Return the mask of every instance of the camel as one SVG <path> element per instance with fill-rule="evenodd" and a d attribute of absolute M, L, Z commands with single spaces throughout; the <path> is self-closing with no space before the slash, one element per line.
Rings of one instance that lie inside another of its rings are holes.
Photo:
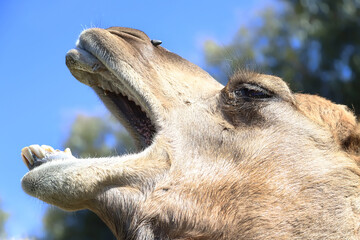
<path fill-rule="evenodd" d="M 281 78 L 245 70 L 236 71 L 225 87 L 216 81 L 204 70 L 160 46 L 161 41 L 153 41 L 144 33 L 138 30 L 119 27 L 113 27 L 106 29 L 95 28 L 82 31 L 75 48 L 66 54 L 66 64 L 76 79 L 92 88 L 110 111 L 128 130 L 139 149 L 137 153 L 107 158 L 78 159 L 74 157 L 69 149 L 61 151 L 45 145 L 32 145 L 22 150 L 22 159 L 30 170 L 22 179 L 22 187 L 26 193 L 48 203 L 69 211 L 89 209 L 97 214 L 107 225 L 118 239 L 318 239 L 360 239 L 360 212 L 359 127 L 355 116 L 346 106 L 335 104 L 319 96 L 293 93 Z"/>

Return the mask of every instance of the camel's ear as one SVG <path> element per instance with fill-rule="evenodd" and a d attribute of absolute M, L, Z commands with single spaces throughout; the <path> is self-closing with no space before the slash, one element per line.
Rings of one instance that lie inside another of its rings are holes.
<path fill-rule="evenodd" d="M 343 140 L 342 145 L 344 149 L 352 155 L 356 155 L 360 162 L 360 125 L 358 122 L 355 127 L 351 130 L 348 136 Z"/>
<path fill-rule="evenodd" d="M 357 121 L 355 116 L 353 112 L 343 105 L 335 104 L 330 101 L 318 96 L 303 94 L 296 94 L 296 104 L 298 109 L 306 116 L 318 124 L 328 129 L 332 134 L 335 141 L 347 152 L 355 158 L 358 156 L 360 161 L 360 125 Z"/>

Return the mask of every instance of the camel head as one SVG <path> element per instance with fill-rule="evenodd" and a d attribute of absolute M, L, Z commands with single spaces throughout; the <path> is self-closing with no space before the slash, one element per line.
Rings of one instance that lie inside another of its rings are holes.
<path fill-rule="evenodd" d="M 360 190 L 358 158 L 359 142 L 359 128 L 354 114 L 342 105 L 338 105 L 318 96 L 293 93 L 281 78 L 245 70 L 236 71 L 225 87 L 197 66 L 160 46 L 158 41 L 151 41 L 147 35 L 140 31 L 127 28 L 114 27 L 107 29 L 88 29 L 81 34 L 75 48 L 66 54 L 66 64 L 75 78 L 92 88 L 111 112 L 128 130 L 138 146 L 138 153 L 109 158 L 76 159 L 68 150 L 64 152 L 45 146 L 33 145 L 22 150 L 23 161 L 31 170 L 23 177 L 22 186 L 27 193 L 49 203 L 71 211 L 87 208 L 98 214 L 119 239 L 354 239 L 359 238 Z"/>

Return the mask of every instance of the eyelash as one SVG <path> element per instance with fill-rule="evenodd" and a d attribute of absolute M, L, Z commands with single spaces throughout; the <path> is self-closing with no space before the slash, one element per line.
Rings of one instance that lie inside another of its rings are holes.
<path fill-rule="evenodd" d="M 271 98 L 272 96 L 268 91 L 258 86 L 254 86 L 253 85 L 249 86 L 244 86 L 239 89 L 235 90 L 235 92 L 234 92 L 236 96 L 248 99 L 264 99 Z"/>

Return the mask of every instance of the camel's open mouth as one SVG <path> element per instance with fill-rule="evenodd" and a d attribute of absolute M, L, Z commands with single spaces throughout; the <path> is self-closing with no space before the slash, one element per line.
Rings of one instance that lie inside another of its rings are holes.
<path fill-rule="evenodd" d="M 76 48 L 69 51 L 66 56 L 66 63 L 72 74 L 81 82 L 93 88 L 97 94 L 111 112 L 127 129 L 134 139 L 139 148 L 143 149 L 151 145 L 156 132 L 156 128 L 152 118 L 152 113 L 144 100 L 145 96 L 129 86 L 130 80 L 123 76 L 116 73 L 112 62 L 102 56 L 96 55 L 99 51 L 99 46 L 88 42 L 83 43 L 79 41 Z"/>
<path fill-rule="evenodd" d="M 114 115 L 120 119 L 124 126 L 128 129 L 135 139 L 141 146 L 141 148 L 145 148 L 151 145 L 154 136 L 156 131 L 154 125 L 146 113 L 136 101 L 124 93 L 117 93 L 114 91 L 104 89 L 100 87 L 92 87 L 95 91 L 104 102 L 106 105 L 111 104 L 115 106 L 118 112 L 113 112 Z M 108 103 L 109 100 L 112 103 Z"/>

